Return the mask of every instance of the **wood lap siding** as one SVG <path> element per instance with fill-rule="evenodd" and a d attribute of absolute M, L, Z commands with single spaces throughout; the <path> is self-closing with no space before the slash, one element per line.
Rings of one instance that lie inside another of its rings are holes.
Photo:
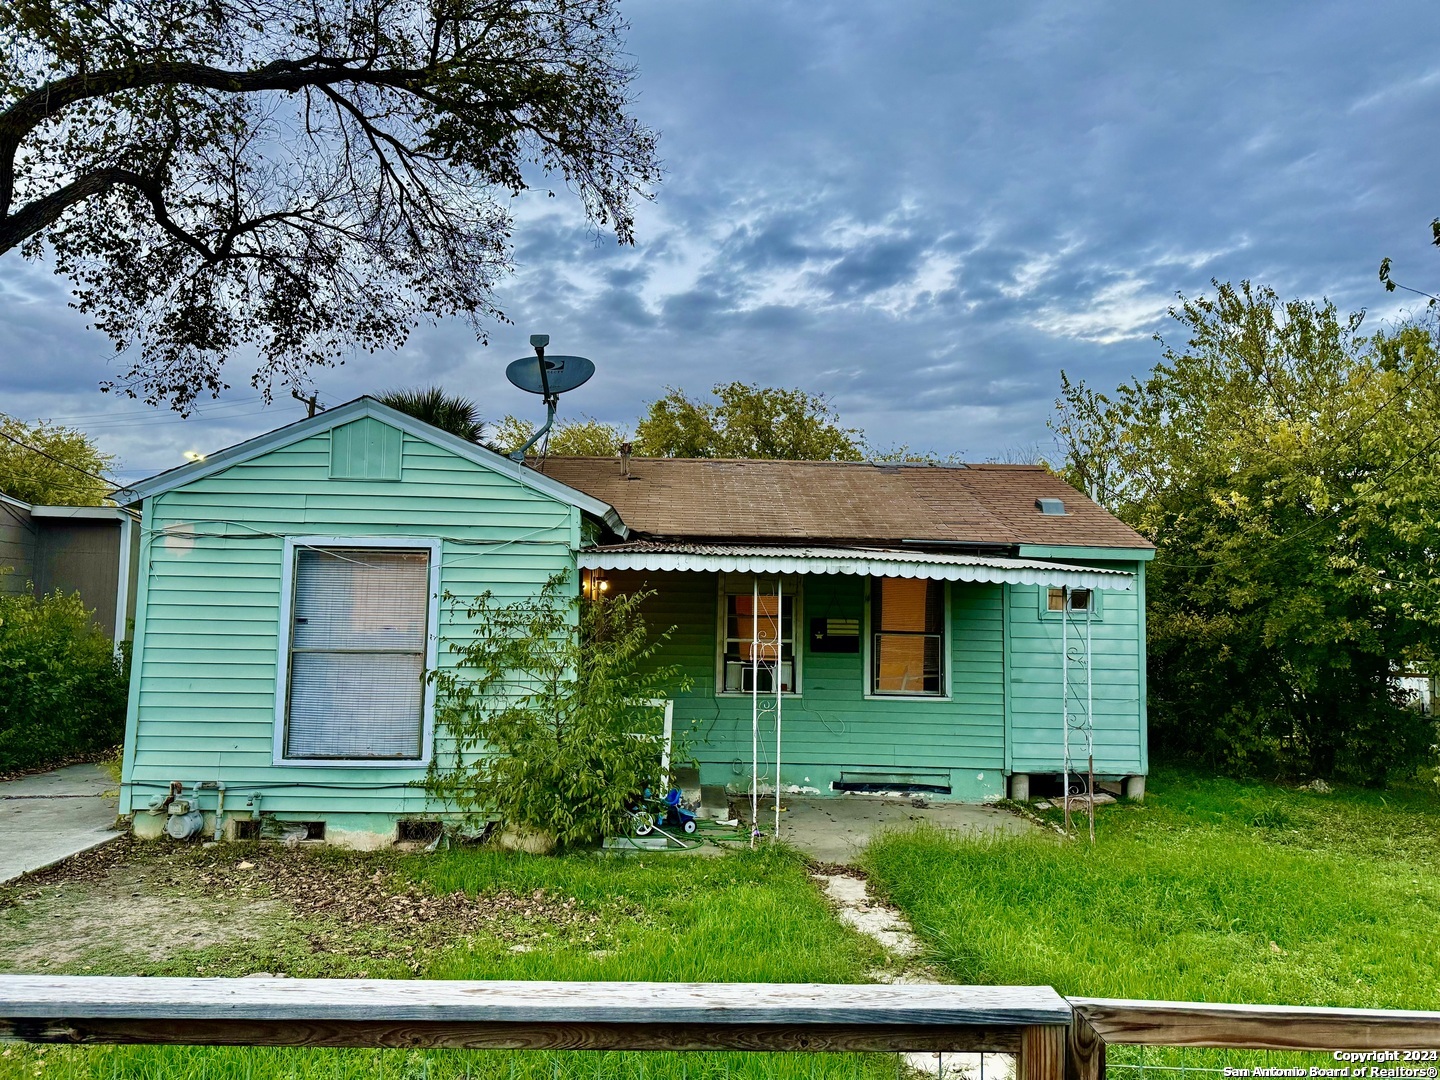
<path fill-rule="evenodd" d="M 1058 616 L 1040 617 L 1041 591 L 1035 586 L 1010 586 L 1011 703 L 1011 769 L 1018 773 L 1059 772 L 1064 755 L 1061 725 L 1061 624 Z M 1110 774 L 1143 773 L 1143 709 L 1140 672 L 1142 662 L 1137 592 L 1106 591 L 1100 598 L 1099 616 L 1092 621 L 1095 771 Z M 1079 612 L 1070 626 L 1084 636 L 1084 617 Z M 1083 749 L 1072 748 L 1072 763 L 1083 765 Z M 1085 700 L 1082 683 L 1080 701 Z M 1133 569 L 1133 563 L 1120 568 Z"/>
<path fill-rule="evenodd" d="M 865 699 L 866 679 L 863 653 L 814 653 L 808 648 L 808 622 L 817 617 L 862 619 L 867 578 L 817 574 L 803 580 L 800 635 L 807 642 L 802 648 L 802 696 L 783 700 L 783 782 L 802 784 L 807 767 L 814 775 L 824 768 L 941 769 L 984 771 L 995 789 L 1004 763 L 1004 689 L 1002 585 L 953 583 L 948 646 L 951 652 L 951 700 Z M 693 682 L 692 690 L 677 697 L 676 725 L 696 724 L 692 751 L 706 769 L 705 782 L 716 782 L 740 760 L 747 785 L 751 758 L 751 699 L 714 696 L 718 590 L 714 574 L 613 571 L 609 576 L 618 591 L 631 591 L 646 584 L 658 592 L 646 604 L 647 619 L 654 630 L 676 627 L 659 662 L 679 664 Z"/>
<path fill-rule="evenodd" d="M 263 784 L 263 810 L 289 814 L 418 812 L 426 808 L 423 793 L 403 786 L 422 777 L 424 769 L 272 765 L 284 535 L 446 537 L 440 556 L 441 589 L 466 599 L 489 589 L 499 597 L 532 595 L 551 575 L 572 570 L 579 512 L 505 477 L 406 434 L 401 481 L 330 479 L 330 434 L 323 433 L 148 500 L 144 522 L 148 563 L 142 570 L 146 618 L 135 671 L 126 778 L 145 785 L 125 788 L 122 809 L 141 808 L 170 781 L 223 780 L 231 793 L 226 806 L 241 811 L 247 784 Z M 455 615 L 441 600 L 439 664 L 454 664 L 447 643 L 470 634 L 462 612 Z M 223 538 L 165 540 L 165 528 L 229 533 Z M 289 791 L 268 787 L 279 781 L 303 785 Z M 394 786 L 366 790 L 367 783 Z"/>

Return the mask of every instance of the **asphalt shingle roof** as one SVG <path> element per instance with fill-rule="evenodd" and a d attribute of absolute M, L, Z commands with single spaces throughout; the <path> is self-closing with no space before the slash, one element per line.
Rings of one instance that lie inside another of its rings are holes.
<path fill-rule="evenodd" d="M 1024 544 L 1150 549 L 1151 543 L 1101 507 L 1039 466 L 994 465 L 948 466 L 904 466 L 869 463 L 707 459 L 631 458 L 628 477 L 617 458 L 551 457 L 531 462 L 538 471 L 614 507 L 629 528 L 652 537 L 893 544 L 904 540 L 1005 545 Z M 1043 515 L 1035 504 L 1040 497 L 1064 499 L 1064 516 Z"/>

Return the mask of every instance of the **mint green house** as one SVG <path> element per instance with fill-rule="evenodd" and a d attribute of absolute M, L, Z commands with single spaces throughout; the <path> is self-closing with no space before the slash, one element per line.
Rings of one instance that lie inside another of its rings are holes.
<path fill-rule="evenodd" d="M 265 819 L 338 843 L 367 847 L 394 841 L 403 822 L 439 817 L 418 784 L 440 739 L 422 672 L 449 662 L 448 646 L 473 630 L 442 596 L 528 596 L 560 572 L 593 597 L 646 586 L 654 625 L 675 628 L 664 650 L 690 674 L 691 689 L 673 699 L 674 724 L 687 730 L 706 797 L 760 790 L 819 797 L 878 791 L 925 792 L 932 798 L 991 800 L 1093 762 L 1096 776 L 1142 790 L 1147 767 L 1144 696 L 1144 568 L 1153 551 L 1141 537 L 1042 469 L 1000 466 L 931 468 L 853 463 L 551 458 L 519 464 L 363 398 L 152 478 L 119 495 L 142 512 L 132 676 L 120 802 L 139 835 L 243 835 Z"/>

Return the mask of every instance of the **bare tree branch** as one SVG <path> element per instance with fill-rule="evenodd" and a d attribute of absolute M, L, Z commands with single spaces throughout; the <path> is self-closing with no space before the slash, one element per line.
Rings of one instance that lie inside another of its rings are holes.
<path fill-rule="evenodd" d="M 199 393 L 223 389 L 222 365 L 242 345 L 261 357 L 251 382 L 267 393 L 354 349 L 397 348 L 420 320 L 460 314 L 483 336 L 482 319 L 503 318 L 491 299 L 492 283 L 508 268 L 510 219 L 502 196 L 524 192 L 531 164 L 561 175 L 597 225 L 612 226 L 621 242 L 633 238 L 634 200 L 647 197 L 659 177 L 655 136 L 629 115 L 631 79 L 614 0 L 235 0 L 13 0 L 0 11 L 0 252 L 48 253 L 58 272 L 72 279 L 78 306 L 121 347 L 139 343 L 140 357 L 113 388 L 187 411 Z"/>

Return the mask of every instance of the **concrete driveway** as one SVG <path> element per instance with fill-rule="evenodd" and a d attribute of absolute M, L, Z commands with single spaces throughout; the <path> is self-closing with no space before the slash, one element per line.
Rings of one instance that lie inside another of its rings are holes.
<path fill-rule="evenodd" d="M 0 884 L 117 838 L 121 833 L 114 831 L 118 802 L 117 783 L 99 765 L 81 764 L 0 783 Z"/>
<path fill-rule="evenodd" d="M 826 798 L 783 797 L 779 837 L 822 863 L 852 864 L 873 836 L 884 829 L 899 828 L 925 821 L 941 829 L 985 833 L 1024 834 L 1040 831 L 1029 821 L 1004 809 L 981 804 L 968 804 L 860 794 L 848 794 Z M 760 800 L 760 823 L 767 833 L 774 825 L 774 803 L 768 796 Z M 730 804 L 742 819 L 748 818 L 749 802 L 731 795 Z"/>

